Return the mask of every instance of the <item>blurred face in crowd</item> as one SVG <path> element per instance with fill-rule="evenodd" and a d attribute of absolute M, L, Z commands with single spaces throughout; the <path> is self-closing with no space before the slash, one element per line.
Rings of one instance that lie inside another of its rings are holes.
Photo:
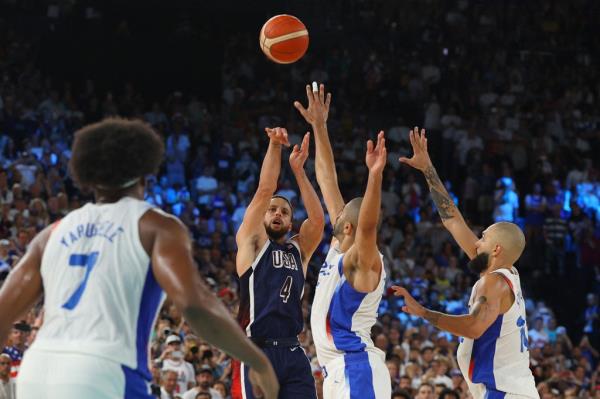
<path fill-rule="evenodd" d="M 400 378 L 399 384 L 399 388 L 402 389 L 406 389 L 406 390 L 411 388 L 411 378 L 407 376 L 404 376 Z"/>
<path fill-rule="evenodd" d="M 449 370 L 449 365 L 448 360 L 445 359 L 441 359 L 439 362 L 439 367 L 438 374 L 441 375 L 445 375 Z"/>
<path fill-rule="evenodd" d="M 57 213 L 59 210 L 59 203 L 57 197 L 55 197 L 53 196 L 48 199 L 47 203 L 49 211 L 53 213 Z"/>
<path fill-rule="evenodd" d="M 385 352 L 387 351 L 388 346 L 389 342 L 387 337 L 386 335 L 382 333 L 377 336 L 375 342 L 375 346 Z"/>
<path fill-rule="evenodd" d="M 213 389 L 215 389 L 220 394 L 222 398 L 226 398 L 227 394 L 226 388 L 223 382 L 217 382 L 215 384 L 214 382 Z"/>
<path fill-rule="evenodd" d="M 291 229 L 292 225 L 292 211 L 288 202 L 281 198 L 276 197 L 271 199 L 270 204 L 265 215 L 264 224 L 266 231 L 269 237 L 274 240 L 278 240 L 285 236 Z"/>
<path fill-rule="evenodd" d="M 418 361 L 420 354 L 418 350 L 416 349 L 411 349 L 409 355 L 409 361 L 414 362 Z"/>
<path fill-rule="evenodd" d="M 422 351 L 421 357 L 424 363 L 428 363 L 427 364 L 432 362 L 434 354 L 432 348 L 428 347 Z"/>
<path fill-rule="evenodd" d="M 409 363 L 405 368 L 406 375 L 410 378 L 410 379 L 419 377 L 421 374 L 421 368 L 418 364 L 414 363 Z"/>
<path fill-rule="evenodd" d="M 29 237 L 26 231 L 24 230 L 20 230 L 17 236 L 17 238 L 18 244 L 22 247 L 26 247 L 29 241 Z"/>
<path fill-rule="evenodd" d="M 173 342 L 167 345 L 173 350 L 170 353 L 170 359 L 176 361 L 181 361 L 183 357 L 183 353 L 181 347 L 181 343 L 179 342 Z"/>
<path fill-rule="evenodd" d="M 583 367 L 579 366 L 575 369 L 574 376 L 575 374 L 575 378 L 579 379 L 577 380 L 583 381 L 585 377 L 585 370 Z"/>
<path fill-rule="evenodd" d="M 28 335 L 29 337 L 29 332 L 25 332 L 15 328 L 13 328 L 10 337 L 13 346 L 15 346 L 19 347 L 24 346 L 27 341 Z"/>
<path fill-rule="evenodd" d="M 4 354 L 0 356 L 0 379 L 5 379 L 9 377 L 11 366 L 11 360 L 9 356 Z"/>
<path fill-rule="evenodd" d="M 3 259 L 7 257 L 8 255 L 10 244 L 7 240 L 2 241 L 4 242 L 0 242 L 0 259 Z"/>
<path fill-rule="evenodd" d="M 160 382 L 161 374 L 161 369 L 159 366 L 159 360 L 154 360 L 156 361 L 152 362 L 150 371 L 152 375 L 152 380 L 155 384 L 156 383 Z"/>
<path fill-rule="evenodd" d="M 213 382 L 213 377 L 212 373 L 208 371 L 202 370 L 196 376 L 196 380 L 198 384 L 199 387 L 207 391 L 211 386 Z"/>
<path fill-rule="evenodd" d="M 414 398 L 417 399 L 434 399 L 434 391 L 432 387 L 428 385 L 423 385 L 419 387 L 416 397 Z"/>
<path fill-rule="evenodd" d="M 177 373 L 173 371 L 166 371 L 163 375 L 162 384 L 163 388 L 168 392 L 171 393 L 175 390 L 177 383 Z"/>
<path fill-rule="evenodd" d="M 171 325 L 169 321 L 163 319 L 158 322 L 157 332 L 160 337 L 164 339 L 169 335 L 171 334 Z"/>
<path fill-rule="evenodd" d="M 398 365 L 393 361 L 388 361 L 387 360 L 386 365 L 390 373 L 390 375 L 393 380 L 398 378 L 399 368 L 398 370 Z"/>
<path fill-rule="evenodd" d="M 398 343 L 400 338 L 400 334 L 398 330 L 393 328 L 389 330 L 389 338 L 392 343 Z"/>

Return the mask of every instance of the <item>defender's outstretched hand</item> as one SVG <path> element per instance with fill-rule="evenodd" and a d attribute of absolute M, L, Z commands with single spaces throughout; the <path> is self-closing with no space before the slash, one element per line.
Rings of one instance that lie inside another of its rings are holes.
<path fill-rule="evenodd" d="M 402 157 L 398 158 L 400 162 L 405 163 L 421 171 L 423 171 L 432 164 L 428 152 L 427 145 L 427 141 L 425 129 L 421 129 L 420 134 L 417 126 L 414 129 L 410 131 L 409 136 L 410 141 L 413 151 L 413 156 L 410 158 Z"/>
<path fill-rule="evenodd" d="M 300 148 L 297 144 L 294 146 L 289 158 L 290 167 L 295 173 L 302 170 L 307 159 L 309 154 L 310 133 L 308 131 L 303 138 Z"/>
<path fill-rule="evenodd" d="M 308 102 L 308 108 L 305 108 L 299 101 L 295 101 L 294 105 L 309 124 L 313 125 L 318 124 L 323 124 L 327 122 L 331 99 L 331 93 L 325 94 L 325 89 L 323 83 L 317 88 L 316 82 L 313 82 L 313 86 L 311 89 L 311 85 L 306 85 L 306 91 Z"/>
<path fill-rule="evenodd" d="M 413 298 L 410 294 L 404 287 L 396 286 L 391 287 L 394 291 L 394 296 L 403 296 L 405 304 L 402 308 L 402 311 L 406 312 L 406 313 L 420 317 L 425 317 L 426 309 Z"/>
<path fill-rule="evenodd" d="M 378 135 L 376 147 L 372 141 L 373 140 L 368 140 L 367 145 L 367 150 L 365 158 L 366 165 L 371 173 L 378 173 L 382 172 L 385 166 L 387 159 L 387 150 L 385 144 L 384 132 L 380 131 Z"/>
<path fill-rule="evenodd" d="M 286 129 L 281 127 L 271 128 L 266 127 L 265 130 L 269 138 L 274 144 L 278 144 L 283 145 L 290 148 L 290 144 L 288 140 L 288 134 Z"/>

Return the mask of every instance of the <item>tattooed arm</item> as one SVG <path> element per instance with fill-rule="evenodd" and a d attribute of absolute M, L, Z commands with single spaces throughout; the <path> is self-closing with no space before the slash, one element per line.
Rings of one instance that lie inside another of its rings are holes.
<path fill-rule="evenodd" d="M 438 175 L 436 170 L 431 163 L 422 171 L 426 180 L 433 200 L 437 208 L 439 214 L 443 222 L 461 215 L 459 212 L 441 180 Z"/>
<path fill-rule="evenodd" d="M 422 317 L 441 330 L 447 331 L 455 335 L 475 339 L 479 338 L 496 320 L 501 313 L 502 298 L 511 296 L 511 291 L 509 287 L 501 276 L 495 273 L 493 274 L 488 274 L 482 277 L 477 287 L 477 291 L 475 300 L 469 314 L 463 315 L 450 315 L 443 313 L 429 310 L 418 303 L 408 292 L 404 287 L 392 286 L 396 296 L 403 296 L 405 303 L 402 310 L 410 314 Z"/>
<path fill-rule="evenodd" d="M 427 141 L 424 128 L 420 134 L 417 127 L 410 134 L 410 140 L 414 153 L 411 158 L 401 157 L 400 161 L 422 171 L 425 177 L 433 200 L 444 225 L 452 235 L 459 245 L 471 259 L 477 255 L 475 243 L 478 241 L 477 237 L 467 225 L 462 215 L 454 203 L 437 173 L 432 163 L 427 150 Z"/>

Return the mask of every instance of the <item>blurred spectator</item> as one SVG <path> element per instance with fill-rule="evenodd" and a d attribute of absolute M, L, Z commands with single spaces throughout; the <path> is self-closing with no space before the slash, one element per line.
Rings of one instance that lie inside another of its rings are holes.
<path fill-rule="evenodd" d="M 10 378 L 11 370 L 11 358 L 7 353 L 2 353 L 0 356 L 0 399 L 16 399 L 15 380 Z"/>
<path fill-rule="evenodd" d="M 551 209 L 552 214 L 546 218 L 543 227 L 544 235 L 546 243 L 546 252 L 545 263 L 546 273 L 555 272 L 562 276 L 565 272 L 565 251 L 566 239 L 568 231 L 568 226 L 566 221 L 561 216 L 562 208 L 560 204 L 555 204 Z"/>
<path fill-rule="evenodd" d="M 17 378 L 18 373 L 24 353 L 27 348 L 27 339 L 31 331 L 31 327 L 24 319 L 14 324 L 9 338 L 10 346 L 5 346 L 2 353 L 9 355 L 11 359 L 11 378 Z"/>
<path fill-rule="evenodd" d="M 600 332 L 600 309 L 598 303 L 598 295 L 590 292 L 587 296 L 587 306 L 584 313 L 585 322 L 583 330 L 583 333 L 587 335 L 594 348 L 600 349 L 597 344 L 600 344 L 599 340 Z"/>
<path fill-rule="evenodd" d="M 434 388 L 431 384 L 427 383 L 423 383 L 418 387 L 417 392 L 417 396 L 416 394 L 415 399 L 435 399 Z"/>
<path fill-rule="evenodd" d="M 513 180 L 509 177 L 503 177 L 497 181 L 497 189 L 495 193 L 495 206 L 493 216 L 495 222 L 507 221 L 510 222 L 515 222 L 518 215 L 519 203 L 519 198 L 517 194 L 514 190 L 514 185 Z"/>
<path fill-rule="evenodd" d="M 6 278 L 11 269 L 13 261 L 12 257 L 9 254 L 10 242 L 6 239 L 0 239 L 0 283 Z"/>
<path fill-rule="evenodd" d="M 161 377 L 161 394 L 160 399 L 172 399 L 181 398 L 176 391 L 178 383 L 178 379 L 177 372 L 173 370 L 163 370 Z"/>
<path fill-rule="evenodd" d="M 167 337 L 166 342 L 167 347 L 161 356 L 164 359 L 162 369 L 164 371 L 171 370 L 176 372 L 177 378 L 177 384 L 175 389 L 175 393 L 182 394 L 193 387 L 195 374 L 192 365 L 184 360 L 184 354 L 181 347 L 181 338 L 177 335 L 171 335 Z"/>
<path fill-rule="evenodd" d="M 211 399 L 225 399 L 218 390 L 212 387 L 214 380 L 212 369 L 209 365 L 202 365 L 199 369 L 196 374 L 196 382 L 197 386 L 189 390 L 182 395 L 182 399 L 192 399 L 196 398 L 199 393 L 208 393 L 210 398 Z"/>

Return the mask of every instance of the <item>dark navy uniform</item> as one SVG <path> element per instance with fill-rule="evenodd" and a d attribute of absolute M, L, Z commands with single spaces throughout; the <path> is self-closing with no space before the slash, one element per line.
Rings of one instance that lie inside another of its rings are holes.
<path fill-rule="evenodd" d="M 280 385 L 279 399 L 316 398 L 315 386 L 309 361 L 299 343 L 297 336 L 303 330 L 302 297 L 305 282 L 299 246 L 295 241 L 289 240 L 281 245 L 269 239 L 264 245 L 252 266 L 240 278 L 240 300 L 238 321 L 247 334 L 268 356 L 278 377 Z M 238 367 L 234 367 L 234 380 L 232 390 L 232 399 L 247 399 L 254 398 L 248 376 L 248 368 L 243 363 Z"/>

